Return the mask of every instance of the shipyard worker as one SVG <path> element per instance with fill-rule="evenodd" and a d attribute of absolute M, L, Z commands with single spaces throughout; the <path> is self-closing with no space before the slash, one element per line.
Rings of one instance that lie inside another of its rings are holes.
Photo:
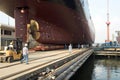
<path fill-rule="evenodd" d="M 9 49 L 11 49 L 12 51 L 13 47 L 13 42 L 14 41 L 10 42 L 9 47 L 8 45 Z"/>
<path fill-rule="evenodd" d="M 72 51 L 72 45 L 70 43 L 69 48 L 69 53 L 73 52 Z"/>
<path fill-rule="evenodd" d="M 84 48 L 84 45 L 81 45 L 82 48 Z"/>
<path fill-rule="evenodd" d="M 67 49 L 67 45 L 65 43 L 65 49 Z"/>
<path fill-rule="evenodd" d="M 78 49 L 80 49 L 80 44 L 78 44 Z"/>
<path fill-rule="evenodd" d="M 25 44 L 22 50 L 23 58 L 21 61 L 22 64 L 25 59 L 26 63 L 27 65 L 28 63 L 28 47 L 27 49 L 28 45 L 29 44 Z"/>

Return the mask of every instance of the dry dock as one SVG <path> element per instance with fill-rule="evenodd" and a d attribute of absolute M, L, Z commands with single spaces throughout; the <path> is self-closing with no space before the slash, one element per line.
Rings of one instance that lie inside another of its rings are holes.
<path fill-rule="evenodd" d="M 96 51 L 94 52 L 96 56 L 115 56 L 120 57 L 120 52 L 114 51 Z"/>
<path fill-rule="evenodd" d="M 37 75 L 39 78 L 39 80 L 50 80 L 51 78 L 55 78 L 57 80 L 69 79 L 75 72 L 88 58 L 93 52 L 93 50 L 91 49 L 74 49 L 73 48 L 72 53 L 68 53 L 70 52 L 67 50 L 60 50 L 50 51 L 40 52 L 36 52 L 29 54 L 29 64 L 27 65 L 24 63 L 21 64 L 20 61 L 18 61 L 11 63 L 0 63 L 0 80 L 34 80 L 34 79 Z"/>
<path fill-rule="evenodd" d="M 112 47 L 108 48 L 99 49 L 101 48 L 95 48 L 94 53 L 95 56 L 99 56 L 108 57 L 120 57 L 120 48 L 118 47 Z"/>

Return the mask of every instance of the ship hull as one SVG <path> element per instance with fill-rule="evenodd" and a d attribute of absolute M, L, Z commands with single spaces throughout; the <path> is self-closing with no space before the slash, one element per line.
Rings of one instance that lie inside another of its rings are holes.
<path fill-rule="evenodd" d="M 26 26 L 26 25 L 30 23 L 30 20 L 34 20 L 38 22 L 39 26 L 39 30 L 37 30 L 37 33 L 40 33 L 39 37 L 40 38 L 34 39 L 40 43 L 49 44 L 71 44 L 69 43 L 76 44 L 90 44 L 94 43 L 95 37 L 94 27 L 92 22 L 91 19 L 92 18 L 87 18 L 84 8 L 81 1 L 78 1 L 78 3 L 79 4 L 73 5 L 77 7 L 70 7 L 69 5 L 63 4 L 62 3 L 65 3 L 64 0 L 60 0 L 62 1 L 61 4 L 58 0 L 55 1 L 57 2 L 53 2 L 56 0 L 45 0 L 47 1 L 41 0 L 30 0 L 32 1 L 27 0 L 23 1 L 19 0 L 18 1 L 14 1 L 16 2 L 14 8 L 14 12 L 16 24 L 16 36 L 18 37 L 22 37 L 24 41 L 26 41 L 28 37 L 27 34 L 28 30 Z M 24 9 L 25 12 L 23 13 L 21 13 L 21 9 Z M 75 4 L 75 2 L 78 0 L 73 0 Z M 79 7 L 76 6 L 80 5 L 79 6 Z M 75 10 L 78 9 L 80 10 Z"/>

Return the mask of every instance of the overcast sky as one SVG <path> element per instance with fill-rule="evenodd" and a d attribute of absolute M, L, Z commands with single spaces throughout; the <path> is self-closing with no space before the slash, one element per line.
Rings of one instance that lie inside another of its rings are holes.
<path fill-rule="evenodd" d="M 9 25 L 14 26 L 15 24 L 15 20 L 11 17 L 4 13 L 0 11 L 0 23 Z"/>
<path fill-rule="evenodd" d="M 104 42 L 107 38 L 107 32 L 106 34 L 107 30 L 106 31 L 107 27 L 106 23 L 107 19 L 107 0 L 87 0 L 89 1 L 89 5 L 90 11 L 93 21 L 95 27 L 96 35 L 95 41 L 96 43 L 100 43 Z M 118 30 L 120 30 L 120 0 L 109 0 L 109 9 L 110 23 L 111 21 L 110 28 L 110 40 L 114 39 L 115 41 L 116 39 L 116 35 L 115 31 Z M 113 33 L 115 37 L 113 39 L 112 37 Z"/>

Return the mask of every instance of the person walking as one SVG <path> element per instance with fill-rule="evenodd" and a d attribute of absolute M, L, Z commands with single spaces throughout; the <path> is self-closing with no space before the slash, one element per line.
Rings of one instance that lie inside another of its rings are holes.
<path fill-rule="evenodd" d="M 26 63 L 27 65 L 28 63 L 28 47 L 27 49 L 28 45 L 29 44 L 25 44 L 25 45 L 22 50 L 23 58 L 21 61 L 22 64 L 25 59 Z"/>
<path fill-rule="evenodd" d="M 69 48 L 69 53 L 72 53 L 72 45 L 70 43 Z"/>

